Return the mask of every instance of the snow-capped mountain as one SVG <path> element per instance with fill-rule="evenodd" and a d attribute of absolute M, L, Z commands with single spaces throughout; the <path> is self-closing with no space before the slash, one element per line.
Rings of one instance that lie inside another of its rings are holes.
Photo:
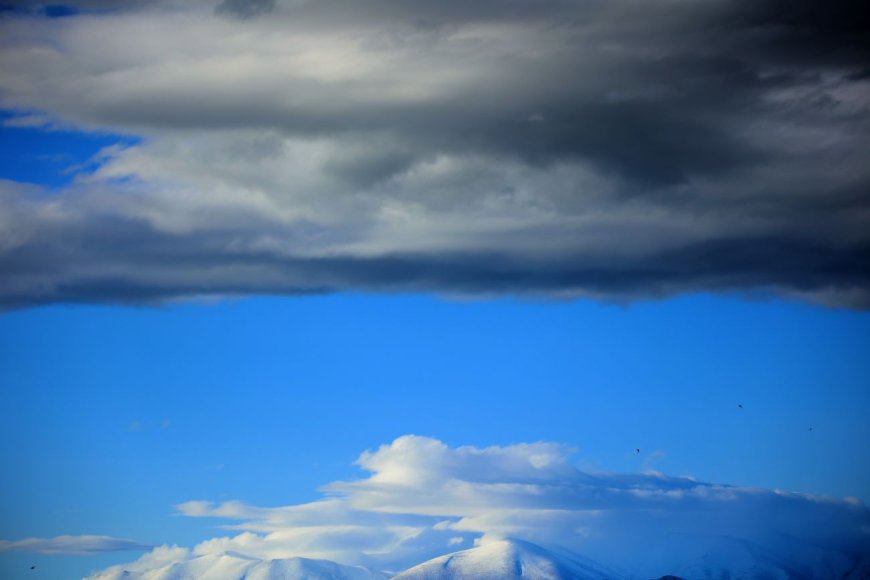
<path fill-rule="evenodd" d="M 207 555 L 143 571 L 132 571 L 117 566 L 89 578 L 88 580 L 386 580 L 389 576 L 360 567 L 348 566 L 325 560 L 302 558 L 294 558 L 267 560 L 252 559 L 241 555 L 224 553 L 215 555 Z"/>
<path fill-rule="evenodd" d="M 627 548 L 622 558 L 607 560 L 612 566 L 588 559 L 573 552 L 555 548 L 549 550 L 524 541 L 508 540 L 489 543 L 475 548 L 441 556 L 413 567 L 395 576 L 394 580 L 509 580 L 518 579 L 541 580 L 647 580 L 654 578 L 704 580 L 753 580 L 759 578 L 774 580 L 811 580 L 817 578 L 845 580 L 870 579 L 870 565 L 861 554 L 828 549 L 787 538 L 777 542 L 770 540 L 765 547 L 748 541 L 719 536 L 683 538 L 682 550 L 669 541 L 669 549 L 660 552 L 652 544 L 640 550 Z"/>
<path fill-rule="evenodd" d="M 686 538 L 680 550 L 662 550 L 651 544 L 641 551 L 626 552 L 616 569 L 566 550 L 546 548 L 520 540 L 493 541 L 477 547 L 448 554 L 423 562 L 393 576 L 356 566 L 349 566 L 326 560 L 299 558 L 262 560 L 233 553 L 212 554 L 141 568 L 135 566 L 114 566 L 86 580 L 386 580 L 391 577 L 395 580 L 646 580 L 653 578 L 702 580 L 767 578 L 773 580 L 798 580 L 820 578 L 859 580 L 870 578 L 870 566 L 862 555 L 829 550 L 815 546 L 787 542 L 762 548 L 744 540 L 711 536 L 703 538 Z"/>
<path fill-rule="evenodd" d="M 658 575 L 666 573 L 685 578 L 702 580 L 728 578 L 735 580 L 752 580 L 758 578 L 774 580 L 811 580 L 817 578 L 847 580 L 870 579 L 870 567 L 865 557 L 858 553 L 836 550 L 788 537 L 766 538 L 764 543 L 724 536 L 692 536 L 683 538 L 681 542 L 670 541 L 665 549 L 651 544 L 636 558 L 643 562 L 641 570 L 656 571 Z"/>
<path fill-rule="evenodd" d="M 482 546 L 438 557 L 411 568 L 395 576 L 395 580 L 456 580 L 489 579 L 509 580 L 514 579 L 545 580 L 577 580 L 613 578 L 614 574 L 601 566 L 578 556 L 557 555 L 531 543 L 515 540 L 504 540 L 486 544 Z"/>

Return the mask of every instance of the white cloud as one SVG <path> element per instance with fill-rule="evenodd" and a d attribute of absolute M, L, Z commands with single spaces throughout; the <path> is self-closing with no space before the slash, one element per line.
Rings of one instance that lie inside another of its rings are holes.
<path fill-rule="evenodd" d="M 44 554 L 91 555 L 106 552 L 148 550 L 151 546 L 131 540 L 98 535 L 64 535 L 51 538 L 31 538 L 15 541 L 0 540 L 0 552 L 11 551 L 23 551 Z"/>
<path fill-rule="evenodd" d="M 326 498 L 310 503 L 272 508 L 251 506 L 238 502 L 190 501 L 177 506 L 178 512 L 189 517 L 221 518 L 232 533 L 200 543 L 183 557 L 231 553 L 259 559 L 287 558 L 297 556 L 326 559 L 383 570 L 397 570 L 466 545 L 510 536 L 549 546 L 561 546 L 600 562 L 641 573 L 654 572 L 662 557 L 675 567 L 690 565 L 708 548 L 732 541 L 809 566 L 818 558 L 839 558 L 846 562 L 870 557 L 867 530 L 870 512 L 861 502 L 817 497 L 779 491 L 714 484 L 656 474 L 615 474 L 582 472 L 570 462 L 571 449 L 552 443 L 519 444 L 484 448 L 466 447 L 451 448 L 436 439 L 404 435 L 391 443 L 363 453 L 357 462 L 370 476 L 357 480 L 325 485 Z M 626 546 L 638 547 L 626 554 Z"/>

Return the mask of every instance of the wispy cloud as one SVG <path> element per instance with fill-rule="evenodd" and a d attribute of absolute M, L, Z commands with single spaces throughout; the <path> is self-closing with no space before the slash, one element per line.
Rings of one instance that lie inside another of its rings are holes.
<path fill-rule="evenodd" d="M 427 1 L 410 4 L 393 0 L 297 2 L 135 2 L 123 5 L 92 0 L 66 19 L 10 13 L 0 20 L 0 107 L 23 112 L 18 124 L 44 123 L 139 135 L 141 143 L 105 150 L 71 187 L 49 194 L 13 183 L 0 183 L 0 305 L 19 306 L 57 301 L 157 302 L 190 297 L 342 290 L 429 291 L 463 295 L 515 294 L 628 300 L 695 291 L 768 292 L 841 306 L 868 307 L 870 283 L 870 172 L 863 153 L 870 145 L 866 35 L 854 27 L 861 13 L 813 2 L 706 2 L 702 3 Z"/>
<path fill-rule="evenodd" d="M 728 549 L 755 550 L 808 570 L 822 560 L 853 564 L 869 558 L 870 511 L 859 500 L 822 498 L 787 492 L 707 483 L 655 474 L 589 473 L 576 468 L 570 461 L 571 450 L 555 443 L 536 443 L 483 448 L 469 447 L 451 448 L 436 439 L 406 435 L 361 456 L 357 463 L 370 474 L 360 480 L 331 483 L 323 488 L 326 497 L 316 502 L 280 507 L 259 507 L 237 502 L 190 501 L 177 506 L 178 512 L 189 517 L 218 518 L 232 534 L 207 540 L 184 554 L 184 559 L 228 552 L 258 559 L 312 557 L 368 566 L 374 569 L 398 569 L 479 541 L 510 537 L 520 538 L 544 545 L 561 546 L 608 565 L 642 574 L 666 573 L 661 568 L 663 560 L 673 570 L 699 561 L 707 551 Z M 644 547 L 628 553 L 625 545 Z"/>
<path fill-rule="evenodd" d="M 65 535 L 52 538 L 31 538 L 15 541 L 0 540 L 0 552 L 19 551 L 47 554 L 79 555 L 84 556 L 107 552 L 151 550 L 152 546 L 131 540 L 97 535 Z"/>

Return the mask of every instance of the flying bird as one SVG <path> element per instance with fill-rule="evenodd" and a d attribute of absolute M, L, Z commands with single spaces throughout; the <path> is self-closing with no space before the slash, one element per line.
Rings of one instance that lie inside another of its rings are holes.
<path fill-rule="evenodd" d="M 34 570 L 36 567 L 36 565 L 32 565 L 30 568 L 30 570 Z"/>
<path fill-rule="evenodd" d="M 636 454 L 639 454 L 640 453 L 640 449 L 638 448 L 636 448 Z"/>
<path fill-rule="evenodd" d="M 742 409 L 743 407 L 743 405 L 741 404 L 736 405 L 738 406 L 738 408 Z"/>

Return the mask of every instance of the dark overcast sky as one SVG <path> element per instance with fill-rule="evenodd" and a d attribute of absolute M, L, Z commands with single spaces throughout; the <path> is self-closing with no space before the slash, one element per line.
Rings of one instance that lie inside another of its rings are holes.
<path fill-rule="evenodd" d="M 5 108 L 2 148 L 17 151 L 24 135 L 51 133 L 61 158 L 66 134 L 72 149 L 83 131 L 118 138 L 119 145 L 91 151 L 89 161 L 64 164 L 65 186 L 49 175 L 25 184 L 9 173 L 0 184 L 0 301 L 6 308 L 54 302 L 158 302 L 185 297 L 360 290 L 380 292 L 415 291 L 481 296 L 506 294 L 633 300 L 704 291 L 769 294 L 861 309 L 870 305 L 870 64 L 870 35 L 861 2 L 768 1 L 671 1 L 467 0 L 462 2 L 378 0 L 194 2 L 82 2 L 60 12 L 29 3 L 10 3 L 0 17 L 0 107 Z"/>

